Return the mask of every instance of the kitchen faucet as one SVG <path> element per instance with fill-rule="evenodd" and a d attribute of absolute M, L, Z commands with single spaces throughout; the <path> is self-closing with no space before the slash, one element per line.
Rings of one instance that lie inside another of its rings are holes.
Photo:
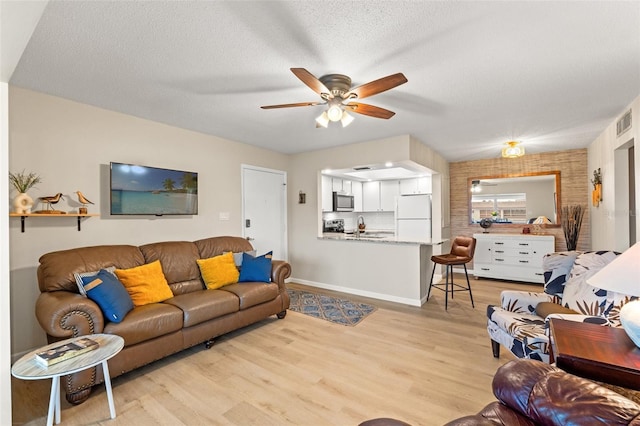
<path fill-rule="evenodd" d="M 357 220 L 356 232 L 356 236 L 358 237 L 360 236 L 361 228 L 361 224 L 362 226 L 362 230 L 366 229 L 365 228 L 365 224 L 364 219 L 362 215 L 358 215 Z"/>

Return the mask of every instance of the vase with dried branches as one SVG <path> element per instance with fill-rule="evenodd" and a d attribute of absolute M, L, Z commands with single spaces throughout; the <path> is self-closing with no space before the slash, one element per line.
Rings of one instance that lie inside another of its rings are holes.
<path fill-rule="evenodd" d="M 34 201 L 26 192 L 42 181 L 41 180 L 40 176 L 32 172 L 26 173 L 24 171 L 17 173 L 9 173 L 9 181 L 18 193 L 18 194 L 14 200 L 14 212 L 20 214 L 30 214 L 32 206 L 34 205 Z"/>
<path fill-rule="evenodd" d="M 563 206 L 561 210 L 561 224 L 564 232 L 567 250 L 572 251 L 576 250 L 582 222 L 586 207 L 582 205 L 570 205 L 568 206 Z"/>

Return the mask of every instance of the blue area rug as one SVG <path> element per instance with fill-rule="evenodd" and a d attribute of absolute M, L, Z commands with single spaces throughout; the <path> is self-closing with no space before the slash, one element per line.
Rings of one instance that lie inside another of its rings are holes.
<path fill-rule="evenodd" d="M 367 316 L 375 311 L 377 307 L 369 304 L 353 302 L 345 299 L 328 296 L 295 289 L 287 289 L 291 301 L 289 310 L 322 319 L 342 325 L 353 326 L 359 323 Z"/>

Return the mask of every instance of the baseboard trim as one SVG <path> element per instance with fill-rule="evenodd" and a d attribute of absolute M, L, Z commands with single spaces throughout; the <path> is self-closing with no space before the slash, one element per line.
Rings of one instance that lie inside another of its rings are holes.
<path fill-rule="evenodd" d="M 420 299 L 415 299 L 398 297 L 386 294 L 379 293 L 339 286 L 307 280 L 295 278 L 291 278 L 285 281 L 293 282 L 318 288 L 366 297 L 403 304 L 407 305 L 420 307 L 426 300 L 426 298 Z"/>

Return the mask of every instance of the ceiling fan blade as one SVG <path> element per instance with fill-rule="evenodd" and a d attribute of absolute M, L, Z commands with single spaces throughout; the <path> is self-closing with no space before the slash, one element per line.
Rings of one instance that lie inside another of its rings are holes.
<path fill-rule="evenodd" d="M 344 95 L 343 98 L 346 99 L 354 93 L 358 99 L 361 99 L 381 93 L 405 83 L 409 80 L 401 73 L 390 75 L 354 88 Z"/>
<path fill-rule="evenodd" d="M 304 83 L 318 94 L 320 95 L 325 94 L 330 98 L 334 98 L 329 89 L 317 78 L 304 68 L 291 68 L 291 71 Z"/>
<path fill-rule="evenodd" d="M 324 104 L 324 102 L 300 102 L 302 103 L 283 104 L 275 105 L 261 106 L 262 109 L 269 109 L 286 108 L 293 107 L 312 106 Z"/>
<path fill-rule="evenodd" d="M 379 107 L 371 105 L 353 102 L 351 102 L 343 106 L 346 108 L 356 113 L 382 119 L 388 119 L 395 115 L 395 112 Z"/>

